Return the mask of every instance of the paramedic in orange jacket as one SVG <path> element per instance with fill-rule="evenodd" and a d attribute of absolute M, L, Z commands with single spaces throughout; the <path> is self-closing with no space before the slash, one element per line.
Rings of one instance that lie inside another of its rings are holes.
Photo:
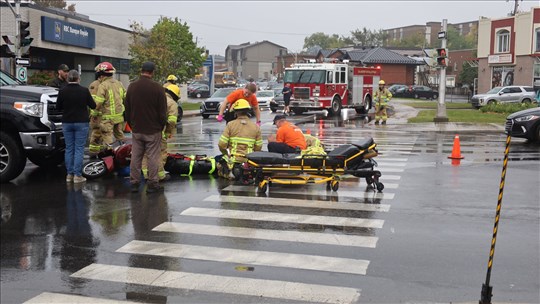
<path fill-rule="evenodd" d="M 296 149 L 302 150 L 306 150 L 307 146 L 305 139 L 305 137 L 300 128 L 286 120 L 286 115 L 276 115 L 274 119 L 274 123 L 278 128 L 276 135 L 270 135 L 268 138 L 268 152 L 285 153 L 293 153 L 300 152 Z"/>
<path fill-rule="evenodd" d="M 259 127 L 261 123 L 260 118 L 260 111 L 257 99 L 255 95 L 257 88 L 256 84 L 252 83 L 248 83 L 244 88 L 236 90 L 230 93 L 222 103 L 220 107 L 219 115 L 217 115 L 217 119 L 220 123 L 223 119 L 223 114 L 226 108 L 232 106 L 237 100 L 244 99 L 248 101 L 255 114 L 256 118 L 256 123 Z M 230 112 L 232 109 L 229 109 Z"/>

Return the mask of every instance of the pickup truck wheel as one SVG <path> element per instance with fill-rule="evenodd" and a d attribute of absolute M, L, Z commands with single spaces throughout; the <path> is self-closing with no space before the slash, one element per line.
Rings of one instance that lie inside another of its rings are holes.
<path fill-rule="evenodd" d="M 33 163 L 38 166 L 43 167 L 55 167 L 64 162 L 64 153 L 60 152 L 58 152 L 53 155 L 41 155 L 33 154 L 35 155 L 30 154 L 28 155 L 28 159 Z"/>
<path fill-rule="evenodd" d="M 340 98 L 336 96 L 337 97 L 334 97 L 331 103 L 331 107 L 330 110 L 331 114 L 335 116 L 339 116 L 341 111 L 341 109 L 342 107 Z"/>
<path fill-rule="evenodd" d="M 26 157 L 22 148 L 9 134 L 4 132 L 0 132 L 0 182 L 4 183 L 9 181 L 17 177 L 24 169 L 26 162 Z"/>

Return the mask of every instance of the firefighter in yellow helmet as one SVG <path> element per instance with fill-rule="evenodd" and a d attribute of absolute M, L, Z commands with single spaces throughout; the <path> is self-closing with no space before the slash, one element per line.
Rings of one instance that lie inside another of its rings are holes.
<path fill-rule="evenodd" d="M 387 118 L 387 105 L 388 101 L 392 98 L 392 94 L 385 86 L 385 81 L 380 79 L 379 84 L 379 88 L 375 91 L 374 95 L 375 107 L 375 124 L 378 125 L 380 120 L 382 120 L 382 125 L 386 124 Z"/>
<path fill-rule="evenodd" d="M 175 84 L 171 84 L 165 88 L 167 101 L 167 123 L 162 133 L 161 148 L 161 161 L 158 168 L 158 177 L 161 182 L 169 178 L 168 177 L 164 169 L 164 166 L 166 162 L 168 153 L 167 152 L 167 144 L 168 140 L 176 133 L 176 127 L 178 116 L 178 102 L 180 95 L 180 88 Z M 147 178 L 148 176 L 148 169 L 147 165 L 148 163 L 147 156 L 145 155 L 142 162 L 142 169 L 144 177 Z"/>
<path fill-rule="evenodd" d="M 170 85 L 176 85 L 178 80 L 178 78 L 174 75 L 170 74 L 172 75 L 168 75 L 168 76 L 165 83 L 163 85 L 164 88 L 166 88 Z M 177 95 L 180 96 L 180 94 Z"/>
<path fill-rule="evenodd" d="M 248 114 L 251 108 L 249 102 L 244 99 L 239 99 L 231 106 L 237 118 L 227 124 L 219 140 L 218 146 L 223 156 L 223 160 L 218 167 L 218 174 L 223 177 L 230 178 L 234 178 L 232 174 L 233 167 L 248 160 L 242 156 L 255 151 L 261 151 L 263 142 L 260 127 L 255 123 L 249 119 Z"/>
<path fill-rule="evenodd" d="M 89 134 L 90 142 L 96 142 L 96 138 L 101 139 L 101 111 L 94 109 L 90 109 L 90 122 L 89 124 L 90 130 Z M 98 88 L 102 80 L 102 71 L 96 71 L 95 75 L 96 79 L 89 86 L 89 90 L 95 101 Z M 96 150 L 96 148 L 93 149 Z"/>
<path fill-rule="evenodd" d="M 96 66 L 95 71 L 100 74 L 99 78 L 101 82 L 97 88 L 97 91 L 93 97 L 97 105 L 96 110 L 97 115 L 101 117 L 100 126 L 101 136 L 92 136 L 90 140 L 89 152 L 93 154 L 97 153 L 114 142 L 113 137 L 120 141 L 124 140 L 124 136 L 123 132 L 124 126 L 124 107 L 123 102 L 125 98 L 126 91 L 122 83 L 112 77 L 116 71 L 112 64 L 108 62 L 102 62 Z"/>

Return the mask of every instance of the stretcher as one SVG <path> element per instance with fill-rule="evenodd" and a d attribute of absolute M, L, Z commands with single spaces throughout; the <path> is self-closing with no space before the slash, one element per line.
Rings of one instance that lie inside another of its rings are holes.
<path fill-rule="evenodd" d="M 384 189 L 384 185 L 380 182 L 381 172 L 373 169 L 378 165 L 374 159 L 378 154 L 377 145 L 371 137 L 355 143 L 340 145 L 325 155 L 301 154 L 284 154 L 260 151 L 247 154 L 247 165 L 244 169 L 244 175 L 249 174 L 257 186 L 260 193 L 265 193 L 272 183 L 281 184 L 317 184 L 326 183 L 328 190 L 338 191 L 340 181 L 345 174 L 365 179 L 368 185 L 380 192 Z"/>

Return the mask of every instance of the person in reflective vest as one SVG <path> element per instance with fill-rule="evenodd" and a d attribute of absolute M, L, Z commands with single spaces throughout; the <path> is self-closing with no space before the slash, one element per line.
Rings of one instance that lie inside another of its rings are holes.
<path fill-rule="evenodd" d="M 392 98 L 392 94 L 385 86 L 385 81 L 380 79 L 379 84 L 379 88 L 375 91 L 374 95 L 375 107 L 375 124 L 379 124 L 379 121 L 382 120 L 382 125 L 386 124 L 387 118 L 387 105 L 388 101 Z"/>
<path fill-rule="evenodd" d="M 172 75 L 168 75 L 166 82 L 163 85 L 164 88 L 166 88 L 170 85 L 176 85 L 178 80 L 178 78 L 174 75 L 170 74 Z M 180 95 L 179 93 L 178 96 Z"/>
<path fill-rule="evenodd" d="M 167 123 L 164 129 L 162 134 L 161 147 L 161 161 L 159 162 L 158 173 L 158 177 L 160 181 L 166 181 L 169 177 L 164 168 L 167 158 L 168 154 L 167 147 L 168 140 L 177 132 L 176 127 L 178 116 L 178 102 L 180 95 L 180 89 L 176 84 L 171 84 L 165 88 L 167 103 Z M 147 155 L 144 155 L 142 163 L 142 169 L 143 175 L 146 179 L 148 176 L 148 170 L 147 163 L 148 165 Z"/>
<path fill-rule="evenodd" d="M 237 118 L 226 125 L 225 129 L 220 137 L 218 145 L 219 149 L 223 155 L 223 160 L 225 160 L 227 164 L 227 168 L 222 168 L 227 170 L 218 170 L 218 174 L 223 177 L 230 178 L 234 178 L 231 174 L 233 168 L 235 164 L 239 164 L 248 161 L 244 156 L 254 151 L 261 151 L 263 142 L 260 127 L 248 118 L 248 113 L 251 107 L 248 101 L 244 99 L 239 99 L 231 107 L 234 111 Z"/>
<path fill-rule="evenodd" d="M 89 126 L 90 128 L 89 139 L 89 143 L 96 142 L 98 138 L 101 139 L 101 112 L 94 109 L 90 109 L 90 120 Z M 95 72 L 96 80 L 91 83 L 88 88 L 95 102 L 98 88 L 101 82 L 102 78 L 102 72 Z M 100 147 L 95 147 L 89 150 L 95 154 L 95 150 L 99 151 Z"/>
<path fill-rule="evenodd" d="M 123 131 L 124 129 L 124 107 L 123 102 L 125 98 L 126 91 L 122 83 L 112 77 L 116 71 L 110 62 L 102 62 L 96 66 L 96 72 L 101 72 L 101 82 L 94 97 L 97 106 L 96 110 L 99 111 L 101 118 L 101 138 L 94 137 L 90 144 L 89 150 L 91 154 L 97 153 L 109 145 L 113 143 L 113 135 L 116 140 L 123 141 L 124 137 Z"/>

